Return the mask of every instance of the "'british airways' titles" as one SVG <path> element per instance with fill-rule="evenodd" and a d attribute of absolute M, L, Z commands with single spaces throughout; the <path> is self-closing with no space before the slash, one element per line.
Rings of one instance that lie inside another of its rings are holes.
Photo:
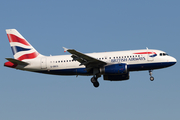
<path fill-rule="evenodd" d="M 139 61 L 146 60 L 146 58 L 144 57 L 139 57 L 137 58 L 123 58 L 115 59 L 111 59 L 111 62 L 121 62 L 134 61 Z"/>

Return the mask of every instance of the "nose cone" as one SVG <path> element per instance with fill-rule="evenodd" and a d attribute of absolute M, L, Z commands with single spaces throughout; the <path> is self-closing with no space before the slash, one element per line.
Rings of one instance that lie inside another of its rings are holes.
<path fill-rule="evenodd" d="M 173 56 L 171 61 L 176 63 L 177 61 Z"/>
<path fill-rule="evenodd" d="M 169 61 L 170 63 L 171 61 L 172 65 L 176 64 L 177 60 L 173 57 L 170 57 Z"/>

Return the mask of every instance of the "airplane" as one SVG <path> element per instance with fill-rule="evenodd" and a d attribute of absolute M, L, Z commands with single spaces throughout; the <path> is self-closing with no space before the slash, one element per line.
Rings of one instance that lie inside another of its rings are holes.
<path fill-rule="evenodd" d="M 151 82 L 155 79 L 152 75 L 152 70 L 164 68 L 174 65 L 178 61 L 174 57 L 170 56 L 165 52 L 160 50 L 146 48 L 146 49 L 135 50 L 123 51 L 108 52 L 90 53 L 85 54 L 80 52 L 73 49 L 68 49 L 64 47 L 64 52 L 68 52 L 72 55 L 46 56 L 42 55 L 15 29 L 6 29 L 6 31 L 10 44 L 14 57 L 15 58 L 5 58 L 9 61 L 4 63 L 4 66 L 17 69 L 22 70 L 40 73 L 56 75 L 73 75 L 92 76 L 91 81 L 96 89 L 99 85 L 98 78 L 102 76 L 104 80 L 115 81 L 119 81 L 128 80 L 130 75 L 128 74 L 132 71 L 141 71 L 148 70 L 149 72 Z"/>

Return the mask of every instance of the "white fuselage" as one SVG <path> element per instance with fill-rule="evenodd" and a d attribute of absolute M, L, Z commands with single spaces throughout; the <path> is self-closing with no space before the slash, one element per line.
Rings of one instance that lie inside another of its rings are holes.
<path fill-rule="evenodd" d="M 170 66 L 176 63 L 176 59 L 172 57 L 167 55 L 165 52 L 158 50 L 151 49 L 147 50 L 148 49 L 145 49 L 141 50 L 137 50 L 123 51 L 111 52 L 91 53 L 85 54 L 87 55 L 107 63 L 107 65 L 114 64 L 126 63 L 128 66 L 128 71 L 129 71 L 150 70 L 163 68 L 166 67 Z M 77 69 L 81 69 L 85 70 L 85 65 L 81 65 L 81 67 L 79 62 L 72 59 L 71 55 L 61 55 L 57 56 L 44 56 L 29 60 L 23 60 L 26 62 L 31 63 L 25 67 L 17 66 L 16 68 L 30 71 L 39 72 L 50 74 L 69 75 L 88 75 L 91 73 L 88 73 L 80 71 L 78 74 L 77 70 L 78 71 Z M 77 72 L 72 72 L 73 69 L 73 71 L 75 70 Z M 55 72 L 52 71 L 57 71 Z"/>

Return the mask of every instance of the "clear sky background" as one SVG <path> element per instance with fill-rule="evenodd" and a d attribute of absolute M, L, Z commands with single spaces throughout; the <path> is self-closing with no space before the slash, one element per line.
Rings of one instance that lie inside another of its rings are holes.
<path fill-rule="evenodd" d="M 64 55 L 69 53 L 64 53 L 62 47 L 73 48 L 84 53 L 127 50 L 142 49 L 146 48 L 163 50 L 178 60 L 180 59 L 180 41 L 180 0 L 151 0 L 149 1 L 141 0 L 66 0 L 62 1 L 58 0 L 32 0 L 28 1 L 22 0 L 5 0 L 0 2 L 0 52 L 1 50 L 0 61 L 1 65 L 0 70 L 0 120 L 93 120 L 176 120 L 180 120 L 180 90 L 179 67 L 178 61 L 174 66 L 167 68 L 153 71 L 153 75 L 156 79 L 151 83 L 148 71 L 134 72 L 130 72 L 130 79 L 127 81 L 116 82 L 104 81 L 102 77 L 99 80 L 100 84 L 99 88 L 94 88 L 90 80 L 91 76 L 55 76 L 36 73 L 27 72 L 4 67 L 5 58 L 13 57 L 11 49 L 6 34 L 5 29 L 16 28 L 42 55 Z"/>

